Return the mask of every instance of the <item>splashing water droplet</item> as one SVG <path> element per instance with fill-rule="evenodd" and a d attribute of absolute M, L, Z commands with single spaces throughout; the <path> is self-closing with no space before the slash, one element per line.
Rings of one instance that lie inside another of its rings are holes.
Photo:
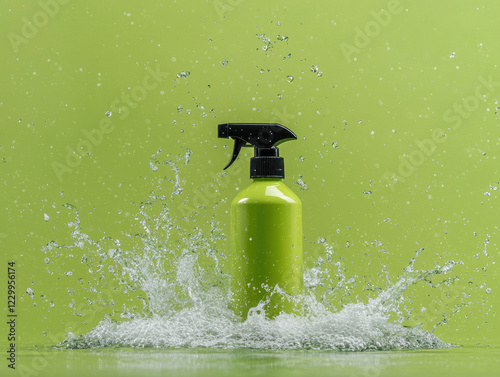
<path fill-rule="evenodd" d="M 192 153 L 192 151 L 188 148 L 185 154 L 184 159 L 184 164 L 187 165 L 188 165 L 190 161 L 190 157 Z"/>
<path fill-rule="evenodd" d="M 153 191 L 135 216 L 142 231 L 137 244 L 128 249 L 121 249 L 118 240 L 109 240 L 110 247 L 105 247 L 99 237 L 96 241 L 84 232 L 77 209 L 70 229 L 73 242 L 72 254 L 85 247 L 82 253 L 89 256 L 82 262 L 97 282 L 105 273 L 108 284 L 123 287 L 126 298 L 136 298 L 139 291 L 145 304 L 143 308 L 125 305 L 117 311 L 115 318 L 106 317 L 90 332 L 81 336 L 68 334 L 65 341 L 58 345 L 62 348 L 91 348 L 117 346 L 175 348 L 185 347 L 234 348 L 346 350 L 350 351 L 425 348 L 445 348 L 451 346 L 439 340 L 435 335 L 420 328 L 408 328 L 389 318 L 395 316 L 400 319 L 406 289 L 419 282 L 432 280 L 450 272 L 456 262 L 448 262 L 443 266 L 437 265 L 429 271 L 415 270 L 412 261 L 401 277 L 376 293 L 368 302 L 355 302 L 356 298 L 350 295 L 353 287 L 362 282 L 347 274 L 347 269 L 335 255 L 333 247 L 322 237 L 314 244 L 314 255 L 320 255 L 314 268 L 304 268 L 304 296 L 291 297 L 278 287 L 269 294 L 299 302 L 304 310 L 302 316 L 283 313 L 274 319 L 266 318 L 266 301 L 255 306 L 244 321 L 239 321 L 230 309 L 231 296 L 230 279 L 222 263 L 225 251 L 217 245 L 225 242 L 226 237 L 219 228 L 215 219 L 209 224 L 197 224 L 198 230 L 185 229 L 179 219 L 170 215 L 169 211 L 177 195 L 188 222 L 196 221 L 196 210 L 206 211 L 208 206 L 198 207 L 193 204 L 201 199 L 182 196 L 181 170 L 184 166 L 185 157 L 184 153 L 163 160 L 156 154 L 149 159 L 157 166 L 171 166 L 171 176 L 161 181 L 172 184 L 171 201 L 165 202 L 165 187 L 159 187 L 161 195 Z M 99 286 L 85 287 L 84 306 L 106 305 L 113 306 L 115 302 L 102 302 Z M 334 309 L 336 299 L 348 303 L 339 310 Z M 300 178 L 296 183 L 304 189 L 308 186 Z M 215 178 L 213 184 L 215 188 L 223 182 Z M 86 309 L 72 305 L 73 310 L 79 312 Z M 77 294 L 76 286 L 69 291 L 72 296 Z M 213 192 L 215 202 L 219 199 L 216 188 Z M 53 264 L 57 263 L 57 254 L 52 254 Z M 174 229 L 175 237 L 169 238 Z"/>
<path fill-rule="evenodd" d="M 34 290 L 31 288 L 27 288 L 26 291 L 27 294 L 33 299 L 34 299 Z"/>
<path fill-rule="evenodd" d="M 296 182 L 296 184 L 298 184 L 301 188 L 300 187 L 301 192 L 303 190 L 308 190 L 308 187 L 303 180 L 299 178 Z"/>
<path fill-rule="evenodd" d="M 185 79 L 190 75 L 190 71 L 183 71 L 181 72 L 176 75 L 178 79 L 179 78 L 183 78 Z"/>

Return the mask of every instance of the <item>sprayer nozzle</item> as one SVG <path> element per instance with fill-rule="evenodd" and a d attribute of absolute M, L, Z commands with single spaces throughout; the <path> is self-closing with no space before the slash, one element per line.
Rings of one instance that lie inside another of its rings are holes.
<path fill-rule="evenodd" d="M 279 156 L 276 147 L 282 143 L 291 140 L 296 140 L 297 136 L 290 130 L 286 127 L 280 124 L 274 123 L 227 123 L 218 125 L 218 138 L 227 138 L 231 137 L 235 142 L 232 156 L 230 161 L 224 169 L 227 169 L 236 159 L 242 147 L 251 146 L 255 146 L 255 157 L 251 160 L 258 159 L 256 166 L 267 164 L 264 160 L 275 158 L 282 160 Z M 264 169 L 262 174 L 255 173 L 255 177 L 274 176 L 280 176 L 284 175 L 283 168 L 274 168 L 274 162 L 269 169 Z M 258 152 L 264 149 L 268 150 L 276 148 L 276 155 L 272 156 Z M 279 166 L 283 166 L 282 161 Z"/>
<path fill-rule="evenodd" d="M 219 124 L 218 127 L 218 138 L 227 138 L 229 137 L 228 132 L 228 124 Z"/>

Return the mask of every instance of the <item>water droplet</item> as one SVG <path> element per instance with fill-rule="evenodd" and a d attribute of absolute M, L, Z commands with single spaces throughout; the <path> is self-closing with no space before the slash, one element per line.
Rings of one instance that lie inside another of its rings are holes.
<path fill-rule="evenodd" d="M 190 71 L 184 71 L 182 72 L 181 72 L 177 74 L 177 78 L 186 78 L 190 75 Z"/>
<path fill-rule="evenodd" d="M 452 58 L 454 58 L 456 54 L 455 52 L 452 52 L 449 57 Z"/>
<path fill-rule="evenodd" d="M 308 190 L 308 187 L 303 180 L 299 178 L 296 182 L 301 188 L 299 189 L 302 190 Z"/>
<path fill-rule="evenodd" d="M 44 260 L 45 263 L 48 264 L 50 263 L 50 260 L 47 256 Z"/>
<path fill-rule="evenodd" d="M 64 275 L 68 276 L 72 276 L 73 272 L 69 271 L 64 273 L 66 274 Z"/>
<path fill-rule="evenodd" d="M 26 291 L 26 292 L 33 300 L 34 296 L 34 290 L 31 288 L 27 288 Z"/>
<path fill-rule="evenodd" d="M 183 107 L 182 106 L 178 106 L 177 109 L 178 112 L 181 113 L 183 109 Z"/>
<path fill-rule="evenodd" d="M 220 62 L 223 66 L 224 66 L 228 64 L 228 60 L 225 59 Z"/>
<path fill-rule="evenodd" d="M 55 304 L 52 300 L 50 303 L 50 307 L 53 308 L 55 307 Z"/>
<path fill-rule="evenodd" d="M 282 95 L 280 94 L 278 94 L 277 97 L 278 99 L 282 99 Z"/>
<path fill-rule="evenodd" d="M 310 68 L 311 71 L 314 72 L 318 72 L 319 70 L 318 66 L 316 65 L 312 65 Z"/>
<path fill-rule="evenodd" d="M 46 213 L 44 213 L 44 219 L 45 221 L 49 221 L 50 219 L 49 215 Z"/>
<path fill-rule="evenodd" d="M 293 82 L 294 81 L 294 77 L 290 75 L 288 76 L 287 77 L 287 81 L 289 82 Z"/>
<path fill-rule="evenodd" d="M 109 110 L 105 112 L 105 114 L 107 117 L 111 117 L 112 115 L 112 111 Z"/>
<path fill-rule="evenodd" d="M 492 288 L 487 288 L 486 291 L 487 294 L 491 294 L 492 292 Z"/>
<path fill-rule="evenodd" d="M 337 142 L 333 142 L 332 145 L 332 146 L 334 149 L 338 149 L 338 143 Z"/>
<path fill-rule="evenodd" d="M 300 161 L 304 161 L 306 159 L 302 156 L 300 156 Z"/>

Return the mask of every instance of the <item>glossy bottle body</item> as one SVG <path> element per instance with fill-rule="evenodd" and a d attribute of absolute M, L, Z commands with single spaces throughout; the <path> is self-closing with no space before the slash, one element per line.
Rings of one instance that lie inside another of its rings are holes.
<path fill-rule="evenodd" d="M 267 318 L 273 318 L 283 311 L 287 313 L 298 313 L 299 308 L 290 300 L 278 293 L 269 294 L 277 286 L 288 295 L 302 294 L 303 290 L 302 261 L 302 205 L 300 200 L 279 178 L 256 178 L 249 186 L 236 196 L 231 205 L 231 231 L 232 235 L 231 262 L 231 276 L 232 308 L 242 319 L 246 319 L 249 309 L 258 305 L 260 301 L 271 300 L 264 308 Z"/>

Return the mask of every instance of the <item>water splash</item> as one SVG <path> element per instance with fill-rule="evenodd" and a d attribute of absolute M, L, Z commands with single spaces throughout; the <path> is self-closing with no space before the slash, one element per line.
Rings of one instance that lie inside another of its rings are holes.
<path fill-rule="evenodd" d="M 82 230 L 77 207 L 67 205 L 75 214 L 76 220 L 70 223 L 72 244 L 61 246 L 52 241 L 43 249 L 51 255 L 51 265 L 57 264 L 57 249 L 71 249 L 74 255 L 79 248 L 84 254 L 80 262 L 86 265 L 92 278 L 89 291 L 98 295 L 105 281 L 112 293 L 106 301 L 101 297 L 87 298 L 89 305 L 107 305 L 112 308 L 120 299 L 116 293 L 120 286 L 124 298 L 139 297 L 143 304 L 142 308 L 123 306 L 119 321 L 111 315 L 103 315 L 99 324 L 92 331 L 79 336 L 69 332 L 59 348 L 92 348 L 116 346 L 174 348 L 185 347 L 284 349 L 308 349 L 350 351 L 431 348 L 444 348 L 452 346 L 440 340 L 434 334 L 417 327 L 412 328 L 401 325 L 406 318 L 401 309 L 407 289 L 413 285 L 426 283 L 434 286 L 448 283 L 449 279 L 431 283 L 436 276 L 449 274 L 455 266 L 463 262 L 450 261 L 428 270 L 415 270 L 415 263 L 422 249 L 417 251 L 397 281 L 367 302 L 351 302 L 350 288 L 357 281 L 344 275 L 345 268 L 340 260 L 335 260 L 335 250 L 322 238 L 313 245 L 321 245 L 322 251 L 314 267 L 304 269 L 304 293 L 301 297 L 289 298 L 300 302 L 304 311 L 301 316 L 283 313 L 272 320 L 266 318 L 264 301 L 248 313 L 248 318 L 241 323 L 231 310 L 230 276 L 225 272 L 225 251 L 218 246 L 225 237 L 213 215 L 208 232 L 194 222 L 189 230 L 170 214 L 170 209 L 182 193 L 182 183 L 180 169 L 174 159 L 160 161 L 159 152 L 151 157 L 152 169 L 166 165 L 174 175 L 172 195 L 153 195 L 141 205 L 136 218 L 142 230 L 140 234 L 124 234 L 133 247 L 126 248 L 120 240 L 107 237 L 95 241 Z M 340 296 L 344 305 L 340 311 L 332 310 L 331 301 Z M 285 294 L 276 288 L 273 294 Z"/>

